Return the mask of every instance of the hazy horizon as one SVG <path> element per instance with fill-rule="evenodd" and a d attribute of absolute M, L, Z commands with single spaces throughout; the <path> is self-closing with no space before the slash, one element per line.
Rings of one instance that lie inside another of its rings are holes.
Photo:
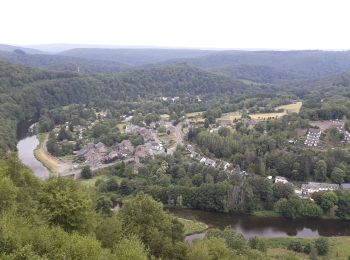
<path fill-rule="evenodd" d="M 32 1 L 4 0 L 2 3 L 3 13 L 0 18 L 1 24 L 6 25 L 0 28 L 0 42 L 6 44 L 25 46 L 60 43 L 138 47 L 143 46 L 161 48 L 178 48 L 217 50 L 237 49 L 252 50 L 346 50 L 350 48 L 350 38 L 347 34 L 347 26 L 350 22 L 348 1 L 340 0 L 335 2 L 328 0 L 315 1 L 289 0 L 284 1 L 272 0 L 260 1 L 256 0 L 234 1 L 221 0 L 213 2 L 208 0 L 200 1 L 195 0 L 189 1 L 181 0 L 174 2 L 157 0 L 143 1 L 132 0 L 128 1 L 110 1 L 106 0 L 92 1 L 81 1 L 55 0 L 51 1 L 37 0 Z"/>

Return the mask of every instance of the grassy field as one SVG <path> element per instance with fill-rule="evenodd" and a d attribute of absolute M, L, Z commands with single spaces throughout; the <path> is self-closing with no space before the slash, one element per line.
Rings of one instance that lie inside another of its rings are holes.
<path fill-rule="evenodd" d="M 236 112 L 232 112 L 230 113 L 226 113 L 222 115 L 219 119 L 220 121 L 220 119 L 223 120 L 228 120 L 232 121 L 240 119 L 242 115 L 240 114 L 242 113 Z"/>
<path fill-rule="evenodd" d="M 299 102 L 291 103 L 293 104 L 284 105 L 277 107 L 276 106 L 276 110 L 282 109 L 287 113 L 299 113 L 301 109 L 302 105 L 302 103 L 300 100 Z"/>
<path fill-rule="evenodd" d="M 100 176 L 96 176 L 90 179 L 81 179 L 80 182 L 85 186 L 91 188 L 89 187 L 94 187 L 97 180 L 107 180 L 108 178 L 108 176 L 104 175 L 98 175 Z M 113 178 L 117 178 L 119 179 L 118 175 Z"/>
<path fill-rule="evenodd" d="M 208 229 L 208 226 L 204 223 L 198 221 L 185 219 L 181 218 L 178 218 L 179 221 L 184 225 L 185 235 L 189 235 L 197 233 L 200 233 Z"/>
<path fill-rule="evenodd" d="M 192 120 L 196 122 L 204 122 L 203 113 L 205 112 L 193 112 L 191 113 L 186 113 L 186 116 L 187 118 Z"/>
<path fill-rule="evenodd" d="M 308 255 L 300 253 L 297 254 L 286 249 L 291 241 L 300 241 L 301 243 L 305 243 L 309 242 L 313 243 L 315 239 L 313 238 L 269 238 L 271 239 L 266 239 L 269 250 L 268 251 L 268 255 L 273 259 L 284 259 L 289 255 L 294 255 L 302 259 L 309 259 Z M 350 236 L 346 236 L 342 237 L 329 237 L 330 247 L 330 251 L 327 256 L 319 257 L 317 258 L 321 260 L 329 259 L 333 259 L 348 260 L 350 256 Z"/>
<path fill-rule="evenodd" d="M 163 114 L 161 115 L 160 116 L 161 120 L 169 120 L 169 117 L 171 117 L 167 114 Z"/>
<path fill-rule="evenodd" d="M 248 115 L 252 118 L 250 119 L 256 120 L 260 120 L 275 119 L 279 118 L 287 114 L 286 112 L 276 112 L 272 113 L 264 113 L 250 114 Z"/>
<path fill-rule="evenodd" d="M 39 140 L 39 144 L 37 148 L 34 151 L 34 156 L 52 173 L 58 173 L 58 164 L 56 160 L 51 156 L 45 152 L 44 147 L 45 141 L 48 137 L 48 133 L 41 133 L 37 135 L 37 136 Z"/>
<path fill-rule="evenodd" d="M 124 123 L 120 123 L 115 126 L 119 129 L 119 130 L 121 133 L 125 133 L 125 128 L 126 124 Z"/>

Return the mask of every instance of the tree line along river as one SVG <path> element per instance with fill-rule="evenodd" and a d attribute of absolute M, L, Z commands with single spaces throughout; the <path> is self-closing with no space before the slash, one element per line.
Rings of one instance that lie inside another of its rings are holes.
<path fill-rule="evenodd" d="M 303 237 L 334 236 L 350 236 L 350 222 L 343 220 L 304 219 L 291 219 L 281 218 L 259 217 L 247 215 L 231 214 L 188 209 L 168 209 L 171 213 L 183 218 L 192 219 L 206 223 L 210 227 L 214 227 L 222 229 L 229 226 L 246 237 L 260 236 L 265 237 L 284 237 L 288 236 Z M 38 177 L 44 179 L 48 178 L 50 174 L 48 170 L 34 157 L 34 151 L 39 143 L 38 138 L 34 135 L 27 136 L 20 140 L 17 145 L 18 154 L 21 161 L 26 165 L 33 170 L 34 174 Z M 187 237 L 186 240 L 190 241 L 195 238 L 201 238 L 205 234 L 195 234 Z"/>

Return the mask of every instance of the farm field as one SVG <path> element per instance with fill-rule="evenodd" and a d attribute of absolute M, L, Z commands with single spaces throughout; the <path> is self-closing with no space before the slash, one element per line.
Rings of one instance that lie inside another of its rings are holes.
<path fill-rule="evenodd" d="M 286 112 L 276 112 L 274 113 L 265 113 L 249 114 L 249 116 L 250 116 L 252 120 L 262 120 L 273 119 L 277 119 L 287 114 Z"/>
<path fill-rule="evenodd" d="M 116 124 L 118 125 L 116 126 L 119 130 L 121 133 L 125 133 L 125 128 L 126 124 L 122 123 L 118 123 L 120 124 Z"/>
<path fill-rule="evenodd" d="M 203 113 L 205 112 L 194 112 L 190 113 L 186 113 L 186 117 L 189 119 L 194 120 L 192 121 L 198 122 L 200 123 L 205 121 L 203 117 Z"/>
<path fill-rule="evenodd" d="M 302 105 L 302 102 L 300 101 L 290 104 L 286 105 L 284 105 L 276 107 L 276 111 L 277 110 L 283 109 L 286 113 L 299 113 L 301 109 Z"/>
<path fill-rule="evenodd" d="M 228 120 L 232 121 L 236 120 L 241 119 L 242 116 L 241 113 L 237 112 L 233 112 L 229 113 L 226 113 L 222 115 L 219 119 L 220 120 Z"/>

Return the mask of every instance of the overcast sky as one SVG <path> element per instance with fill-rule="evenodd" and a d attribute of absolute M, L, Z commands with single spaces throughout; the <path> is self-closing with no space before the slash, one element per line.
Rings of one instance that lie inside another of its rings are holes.
<path fill-rule="evenodd" d="M 197 0 L 95 0 L 0 0 L 1 13 L 0 18 L 0 43 L 23 45 L 55 43 L 97 44 L 116 45 L 218 48 L 260 48 L 283 49 L 350 49 L 350 1 L 340 0 Z"/>

